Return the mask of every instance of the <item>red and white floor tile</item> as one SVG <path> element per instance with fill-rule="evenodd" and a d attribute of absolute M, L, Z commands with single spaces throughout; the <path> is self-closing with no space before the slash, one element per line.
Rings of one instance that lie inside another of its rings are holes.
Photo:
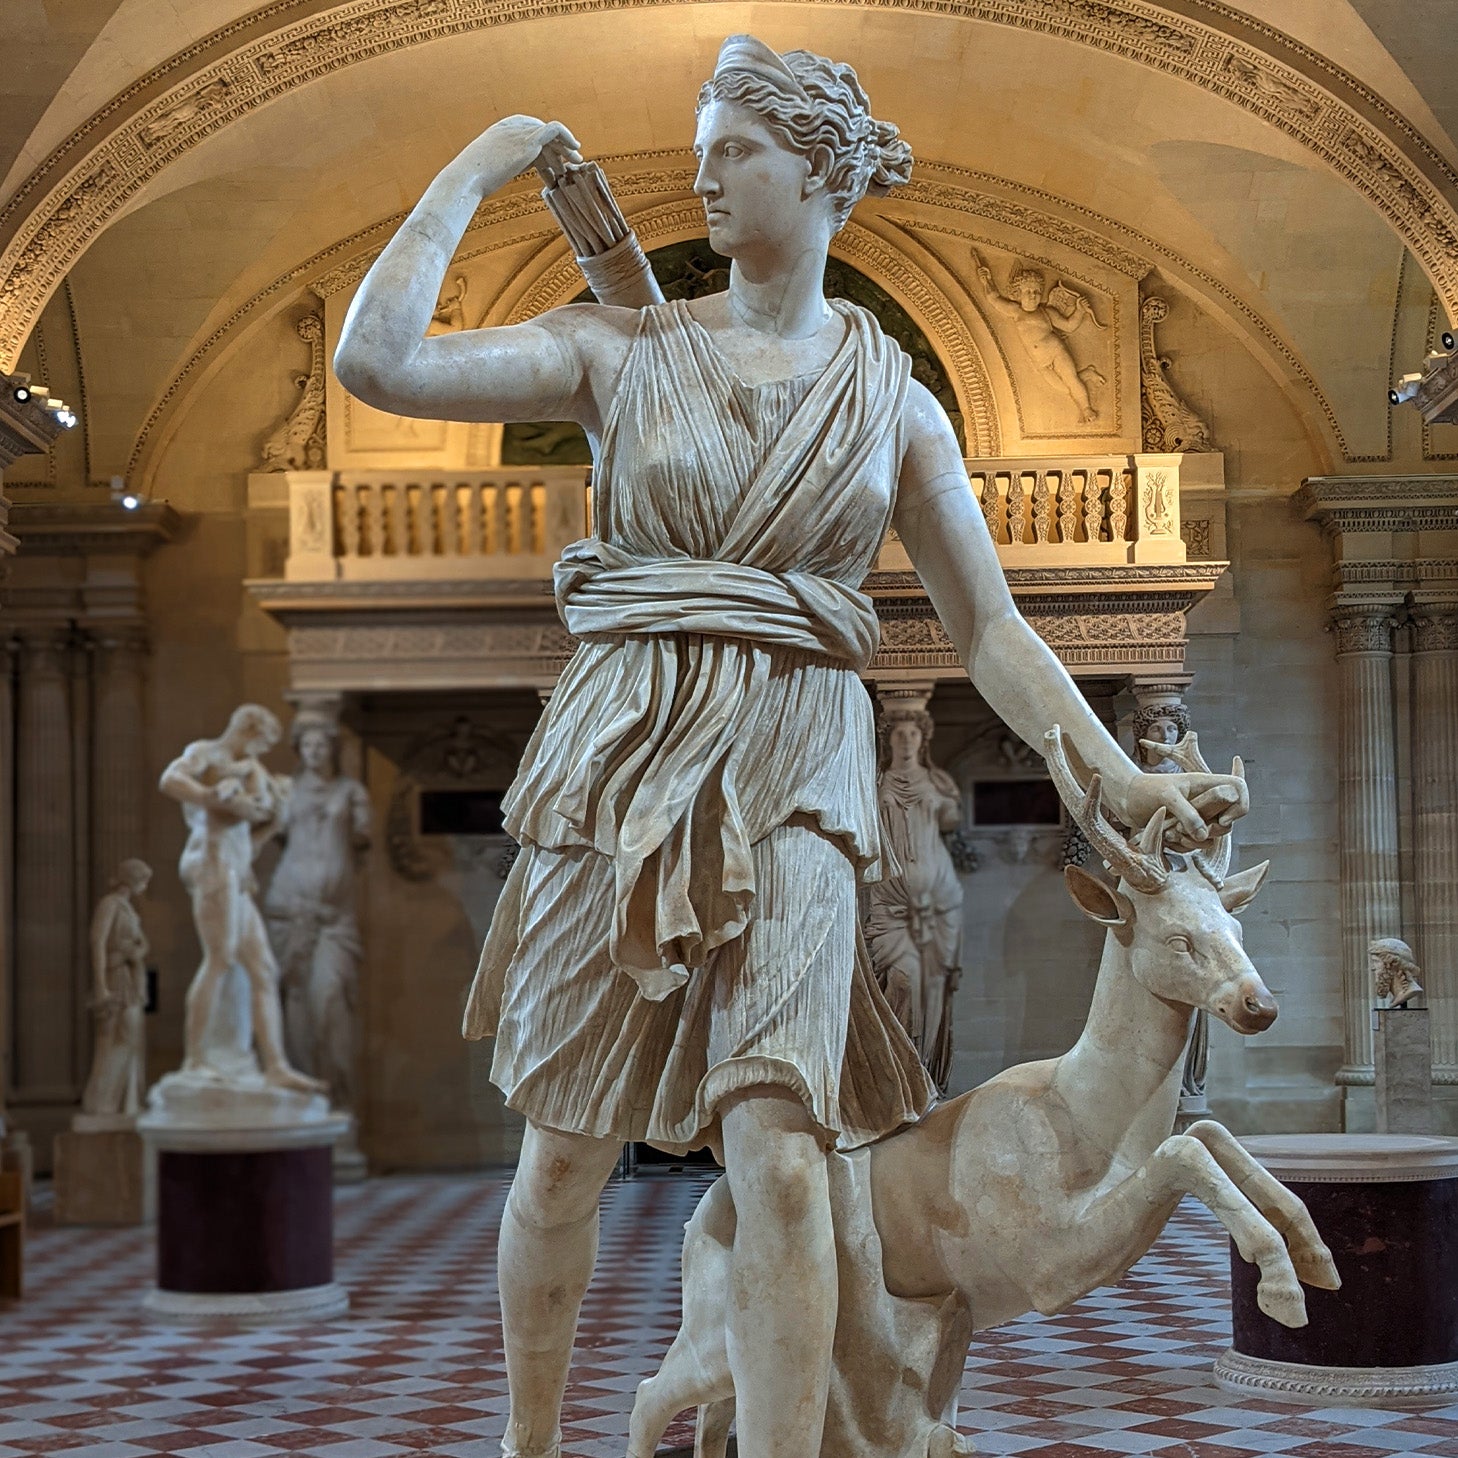
<path fill-rule="evenodd" d="M 494 1237 L 506 1187 L 499 1179 L 385 1179 L 339 1192 L 337 1273 L 353 1294 L 349 1318 L 316 1326 L 240 1331 L 152 1326 L 139 1313 L 152 1268 L 151 1232 L 49 1229 L 43 1209 L 28 1243 L 28 1297 L 0 1307 L 0 1458 L 53 1453 L 85 1458 L 276 1458 L 381 1458 L 426 1453 L 449 1458 L 494 1458 L 507 1408 L 494 1298 Z M 1059 1458 L 1267 1458 L 1362 1458 L 1411 1453 L 1458 1457 L 1458 1404 L 1421 1411 L 1303 1408 L 1272 1400 L 1235 1398 L 1215 1387 L 1209 1371 L 1229 1338 L 1226 1243 L 1211 1217 L 1185 1203 L 1157 1248 L 1121 1283 L 1053 1319 L 1027 1318 L 978 1339 L 965 1374 L 961 1423 L 983 1453 Z M 585 1309 L 565 1424 L 564 1452 L 575 1458 L 621 1458 L 634 1386 L 654 1367 L 676 1328 L 680 1231 L 707 1178 L 657 1174 L 608 1188 L 598 1276 Z M 669 1445 L 692 1441 L 686 1414 L 667 1435 Z"/>

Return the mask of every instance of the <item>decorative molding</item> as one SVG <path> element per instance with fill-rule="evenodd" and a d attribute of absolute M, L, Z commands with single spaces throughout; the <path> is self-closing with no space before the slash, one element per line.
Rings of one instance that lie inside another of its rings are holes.
<path fill-rule="evenodd" d="M 1215 1363 L 1214 1374 L 1219 1385 L 1229 1390 L 1292 1396 L 1325 1407 L 1336 1406 L 1409 1404 L 1425 1400 L 1431 1402 L 1458 1391 L 1458 1362 L 1398 1368 L 1339 1368 L 1279 1362 L 1248 1356 L 1231 1348 Z"/>
<path fill-rule="evenodd" d="M 354 63 L 441 38 L 542 17 L 642 9 L 656 0 L 353 0 L 308 15 L 307 0 L 278 0 L 209 35 L 139 78 L 87 120 L 22 183 L 0 214 L 6 245 L 0 256 L 0 365 L 10 366 L 49 296 L 93 238 L 147 182 L 201 141 L 272 100 Z M 1426 269 L 1451 312 L 1458 315 L 1458 213 L 1443 190 L 1458 187 L 1458 177 L 1440 151 L 1378 94 L 1318 52 L 1218 0 L 1186 0 L 1187 15 L 1144 0 L 856 0 L 862 6 L 946 15 L 1004 25 L 1087 45 L 1191 82 L 1277 127 L 1321 159 L 1376 206 Z"/>
<path fill-rule="evenodd" d="M 1294 495 L 1294 503 L 1307 519 L 1316 522 L 1326 534 L 1458 530 L 1458 475 L 1422 476 L 1309 477 Z"/>
<path fill-rule="evenodd" d="M 114 503 L 25 503 L 11 505 L 10 526 L 23 544 L 27 555 L 82 555 L 95 552 L 144 556 L 177 536 L 183 518 L 166 502 L 146 502 L 131 512 Z"/>

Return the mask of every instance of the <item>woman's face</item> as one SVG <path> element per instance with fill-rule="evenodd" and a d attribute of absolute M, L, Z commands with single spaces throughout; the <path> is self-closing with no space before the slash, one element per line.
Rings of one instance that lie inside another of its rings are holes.
<path fill-rule="evenodd" d="M 898 766 L 908 766 L 917 760 L 922 744 L 922 733 L 920 728 L 914 721 L 904 720 L 894 724 L 889 731 L 888 739 L 890 747 L 892 762 Z"/>
<path fill-rule="evenodd" d="M 299 736 L 298 751 L 301 762 L 308 769 L 317 773 L 322 773 L 331 766 L 333 744 L 330 737 L 323 729 L 311 728 L 306 730 Z"/>
<path fill-rule="evenodd" d="M 763 249 L 777 252 L 803 238 L 810 243 L 809 229 L 819 227 L 822 213 L 828 216 L 823 188 L 806 191 L 812 165 L 804 155 L 787 147 L 753 110 L 733 102 L 712 101 L 699 112 L 694 149 L 700 165 L 693 189 L 705 204 L 710 245 L 725 256 L 738 257 Z"/>

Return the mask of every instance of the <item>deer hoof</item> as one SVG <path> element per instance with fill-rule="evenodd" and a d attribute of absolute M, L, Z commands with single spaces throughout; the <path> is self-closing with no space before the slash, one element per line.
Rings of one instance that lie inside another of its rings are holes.
<path fill-rule="evenodd" d="M 1342 1283 L 1329 1249 L 1323 1244 L 1317 1243 L 1303 1250 L 1291 1252 L 1292 1260 L 1300 1280 L 1309 1286 L 1329 1290 L 1339 1290 Z"/>
<path fill-rule="evenodd" d="M 976 1453 L 976 1449 L 970 1438 L 951 1427 L 940 1423 L 929 1435 L 926 1450 L 927 1458 L 965 1458 Z"/>
<path fill-rule="evenodd" d="M 1298 1283 L 1286 1277 L 1264 1278 L 1257 1285 L 1257 1304 L 1263 1312 L 1274 1320 L 1289 1328 L 1303 1328 L 1308 1322 L 1304 1296 Z"/>

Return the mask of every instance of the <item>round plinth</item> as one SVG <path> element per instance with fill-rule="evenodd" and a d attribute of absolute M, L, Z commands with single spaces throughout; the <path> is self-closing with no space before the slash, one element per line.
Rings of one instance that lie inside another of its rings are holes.
<path fill-rule="evenodd" d="M 330 1319 L 347 1311 L 348 1296 L 333 1280 L 333 1143 L 343 1125 L 336 1119 L 307 1126 L 262 1131 L 161 1128 L 144 1119 L 144 1131 L 157 1148 L 157 1285 L 144 1304 L 154 1318 L 179 1322 L 229 1320 L 247 1324 L 279 1324 Z"/>
<path fill-rule="evenodd" d="M 1323 1404 L 1420 1405 L 1445 1400 L 1458 1390 L 1458 1140 L 1398 1135 L 1259 1136 L 1241 1140 L 1251 1155 L 1302 1200 L 1331 1252 L 1344 1285 L 1337 1292 L 1305 1287 L 1309 1325 L 1292 1330 L 1267 1317 L 1256 1304 L 1258 1270 L 1231 1250 L 1233 1347 L 1215 1366 L 1220 1385 Z"/>

